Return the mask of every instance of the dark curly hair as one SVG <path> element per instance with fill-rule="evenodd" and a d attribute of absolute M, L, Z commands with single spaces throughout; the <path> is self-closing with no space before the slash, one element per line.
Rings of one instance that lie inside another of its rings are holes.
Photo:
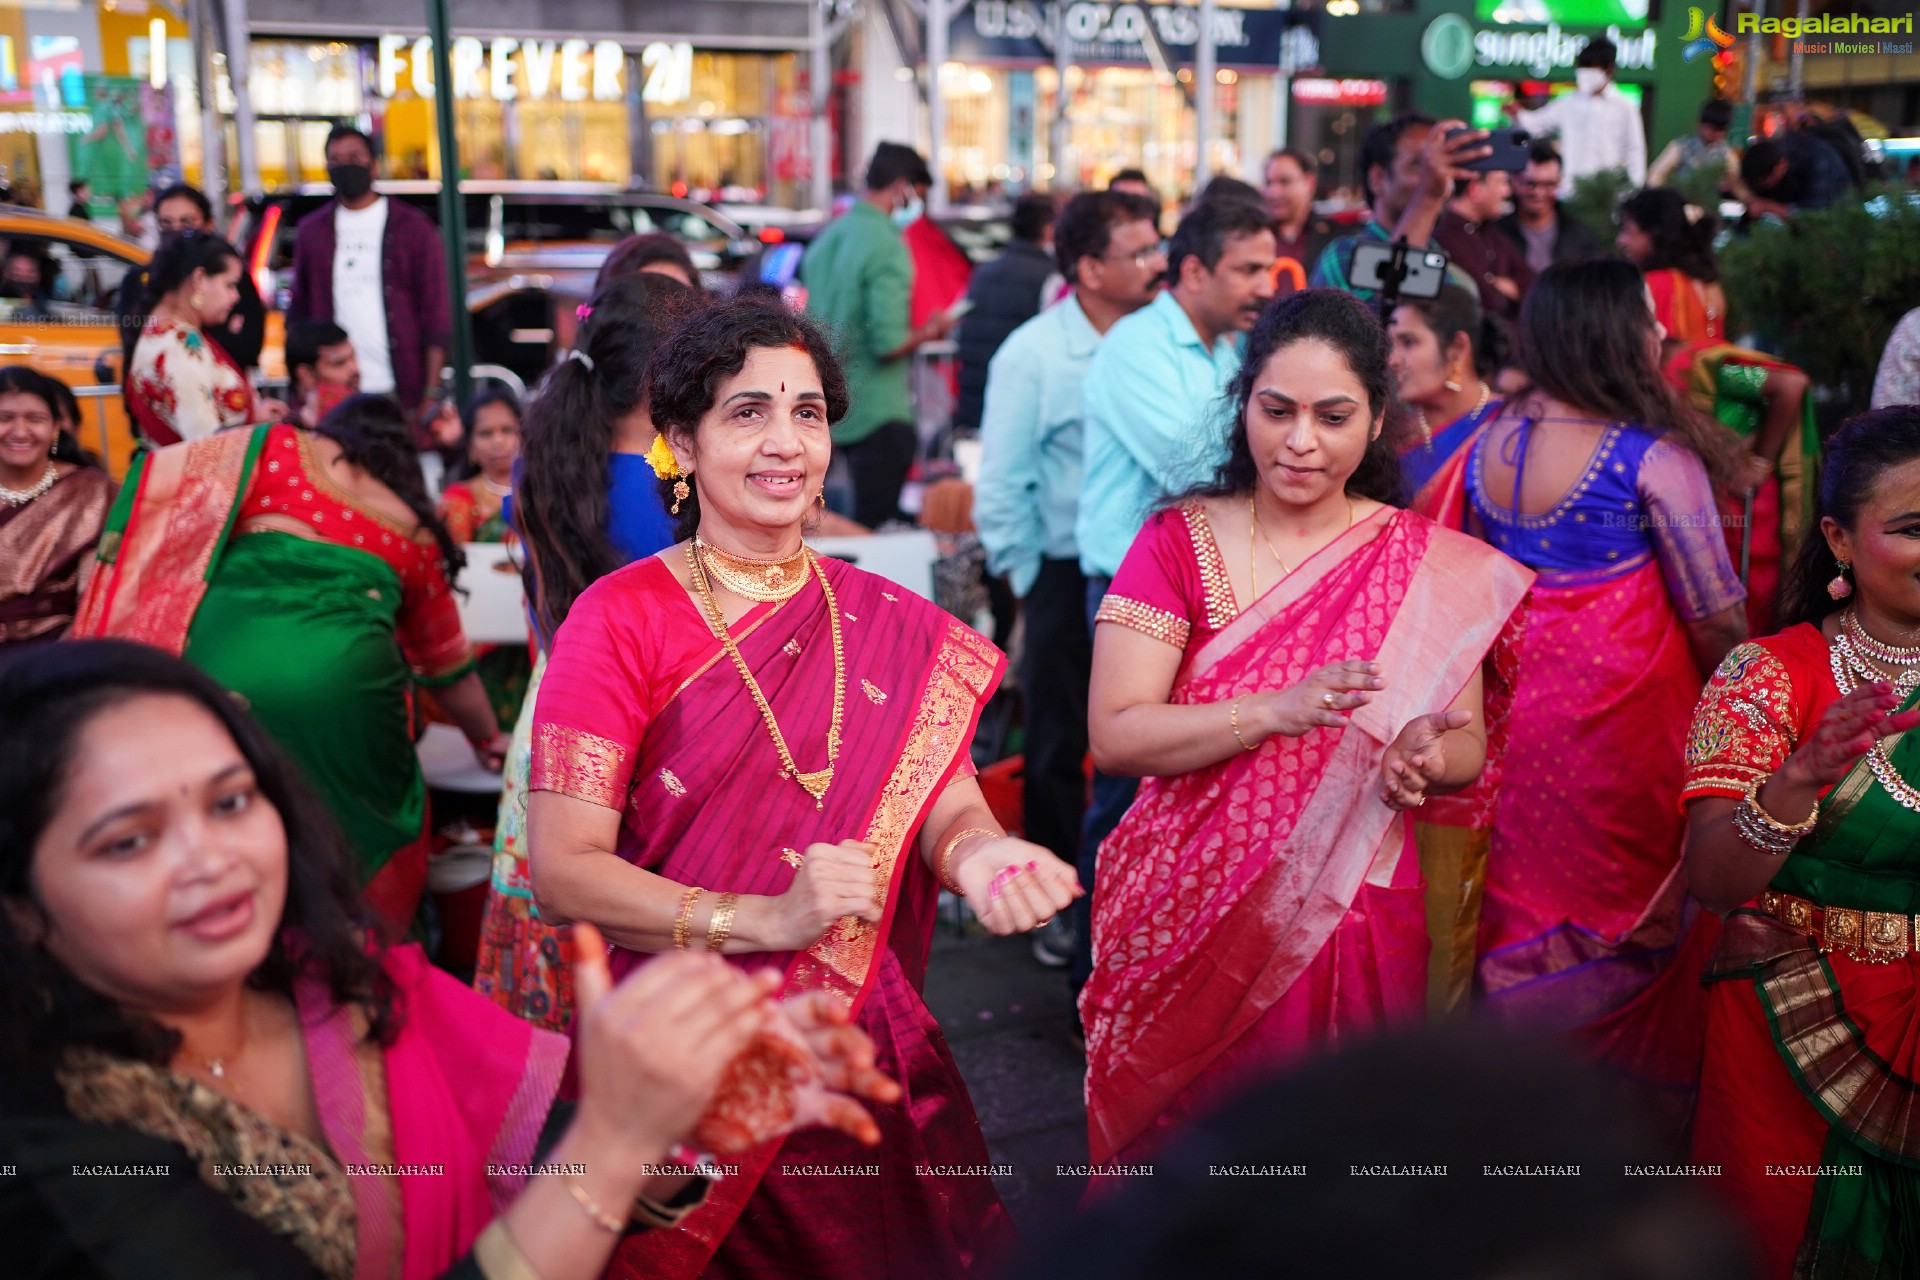
<path fill-rule="evenodd" d="M 619 276 L 595 291 L 573 346 L 588 360 L 563 359 L 549 371 L 523 416 L 521 453 L 514 486 L 513 519 L 526 551 L 524 582 L 540 634 L 549 643 L 580 594 L 601 577 L 622 566 L 625 559 L 609 537 L 608 467 L 618 423 L 646 402 L 648 369 L 676 325 L 701 304 L 699 295 L 678 280 L 655 272 Z"/>
<path fill-rule="evenodd" d="M 1268 361 L 1280 350 L 1303 341 L 1321 341 L 1339 352 L 1366 392 L 1369 421 L 1380 421 L 1390 402 L 1392 384 L 1387 364 L 1391 344 L 1373 309 L 1344 291 L 1323 288 L 1295 292 L 1268 307 L 1249 335 L 1243 364 L 1226 391 L 1225 400 L 1233 415 L 1229 456 L 1211 482 L 1180 496 L 1176 502 L 1193 497 L 1238 497 L 1252 492 L 1259 483 L 1259 466 L 1253 457 L 1246 423 L 1248 405 Z M 1398 458 L 1384 431 L 1369 444 L 1358 467 L 1346 484 L 1346 492 L 1397 507 L 1405 504 Z"/>
<path fill-rule="evenodd" d="M 1862 508 L 1871 500 L 1874 488 L 1888 470 L 1920 459 L 1920 406 L 1902 405 L 1873 410 L 1848 419 L 1828 442 L 1821 457 L 1814 520 L 1785 576 L 1781 612 L 1782 626 L 1805 622 L 1817 624 L 1846 603 L 1831 597 L 1826 587 L 1840 572 L 1838 562 L 1819 526 L 1826 517 L 1850 532 L 1857 532 Z"/>
<path fill-rule="evenodd" d="M 1685 196 L 1669 187 L 1644 188 L 1626 199 L 1617 210 L 1621 221 L 1631 221 L 1649 236 L 1652 245 L 1650 258 L 1638 264 L 1645 271 L 1677 269 L 1694 280 L 1713 283 L 1718 277 L 1713 245 L 1719 223 L 1713 213 L 1700 211 L 1697 220 L 1689 220 Z"/>
<path fill-rule="evenodd" d="M 367 941 L 380 933 L 356 889 L 352 851 L 336 823 L 264 732 L 218 684 L 189 663 L 150 646 L 116 640 L 84 640 L 20 651 L 0 659 L 0 900 L 0 1077 L 44 1085 L 68 1049 L 87 1047 L 118 1057 L 163 1065 L 178 1048 L 178 1034 L 89 988 L 21 930 L 20 915 L 41 916 L 32 872 L 36 846 L 62 804 L 82 733 L 99 714 L 144 696 L 183 697 L 208 711 L 230 734 L 287 831 L 288 883 L 280 930 L 263 963 L 247 978 L 250 987 L 290 994 L 295 977 L 308 972 L 325 981 L 335 1002 L 360 1005 L 369 1015 L 375 1039 L 388 1043 L 395 1028 L 395 992 Z"/>
<path fill-rule="evenodd" d="M 751 297 L 731 299 L 696 315 L 676 335 L 655 361 L 648 380 L 650 410 L 656 426 L 663 432 L 676 431 L 692 436 L 714 404 L 722 381 L 739 374 L 753 349 L 793 347 L 812 357 L 826 398 L 828 422 L 837 424 L 848 411 L 850 399 L 843 367 L 824 331 L 811 320 L 777 302 Z M 692 494 L 680 504 L 675 537 L 691 538 L 699 523 L 697 480 L 688 480 Z M 662 493 L 671 501 L 672 481 L 661 481 Z"/>

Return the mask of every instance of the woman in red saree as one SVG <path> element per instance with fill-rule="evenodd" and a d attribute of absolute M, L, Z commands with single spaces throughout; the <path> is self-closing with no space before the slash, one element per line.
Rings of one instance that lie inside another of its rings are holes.
<path fill-rule="evenodd" d="M 920 997 L 939 886 L 954 888 L 996 933 L 1022 932 L 1048 920 L 1078 892 L 1074 870 L 1038 847 L 1005 837 L 989 813 L 967 758 L 976 720 L 1004 665 L 998 650 L 936 608 L 876 577 L 810 553 L 800 536 L 829 464 L 828 424 L 846 411 L 845 381 L 821 332 L 777 304 L 738 299 L 695 317 L 656 358 L 649 377 L 651 415 L 664 434 L 684 542 L 601 578 L 578 597 L 558 634 L 537 700 L 529 815 L 532 888 L 543 919 L 595 922 L 615 944 L 616 974 L 648 953 L 701 945 L 782 975 L 783 990 L 832 992 L 876 1044 L 879 1068 L 905 1086 L 905 1105 L 878 1112 L 881 1146 L 869 1155 L 836 1135 L 805 1135 L 756 1149 L 678 1229 L 630 1242 L 615 1257 L 613 1277 L 941 1277 L 983 1273 L 1011 1228 L 985 1170 L 986 1147 L 955 1064 Z"/>
<path fill-rule="evenodd" d="M 672 957 L 611 992 L 604 962 L 581 965 L 583 1102 L 550 1154 L 533 1164 L 568 1047 L 564 1039 L 514 1017 L 425 962 L 417 947 L 382 948 L 351 882 L 347 844 L 263 733 L 220 686 L 188 664 L 145 645 L 93 640 L 16 655 L 0 668 L 0 971 L 18 995 L 0 1011 L 1 1221 L 9 1224 L 9 1274 L 81 1277 L 517 1277 L 582 1280 L 598 1275 L 627 1224 L 666 1226 L 699 1198 L 702 1180 L 656 1172 L 687 1134 L 748 1135 L 826 1119 L 870 1140 L 878 1135 L 846 1090 L 889 1100 L 893 1089 L 870 1071 L 870 1049 L 824 1001 L 770 1006 L 768 987 L 705 957 Z M 763 1059 L 772 1050 L 799 1088 L 766 1095 Z M 142 1165 L 146 1177 L 79 1176 L 84 1165 Z"/>
<path fill-rule="evenodd" d="M 1365 306 L 1342 292 L 1313 290 L 1291 295 L 1262 316 L 1230 395 L 1238 411 L 1229 460 L 1214 486 L 1148 520 L 1099 610 L 1089 730 L 1101 768 L 1148 777 L 1133 807 L 1102 848 L 1094 914 L 1095 971 L 1080 1000 L 1087 1035 L 1090 1147 L 1097 1165 L 1150 1153 L 1171 1127 L 1250 1074 L 1380 1024 L 1418 1018 L 1424 1008 L 1429 947 L 1421 876 L 1405 811 L 1474 782 L 1486 760 L 1481 668 L 1523 600 L 1530 574 L 1483 544 L 1392 506 L 1400 482 L 1389 445 L 1379 442 L 1388 391 L 1387 338 Z"/>
<path fill-rule="evenodd" d="M 1619 211 L 1620 228 L 1616 242 L 1622 253 L 1645 273 L 1656 316 L 1671 337 L 1682 342 L 1706 341 L 1725 342 L 1727 327 L 1727 304 L 1714 257 L 1713 242 L 1719 222 L 1712 214 L 1690 204 L 1675 190 L 1657 187 L 1640 190 L 1624 202 Z"/>
<path fill-rule="evenodd" d="M 1692 412 L 1658 373 L 1660 331 L 1638 270 L 1610 259 L 1553 267 L 1538 278 L 1523 307 L 1516 347 L 1533 389 L 1515 398 L 1475 447 L 1467 480 L 1475 530 L 1540 574 L 1531 593 L 1509 754 L 1494 819 L 1477 975 L 1481 1009 L 1510 1024 L 1577 1034 L 1619 1071 L 1659 1091 L 1683 1113 L 1697 1079 L 1703 1006 L 1698 977 L 1711 937 L 1679 874 L 1681 828 L 1676 804 L 1685 724 L 1704 677 L 1744 635 L 1743 590 L 1728 557 L 1714 496 L 1737 472 L 1736 444 L 1723 429 Z"/>
<path fill-rule="evenodd" d="M 1790 576 L 1786 631 L 1730 652 L 1699 703 L 1689 741 L 1685 790 L 1688 870 L 1696 895 L 1726 918 L 1710 967 L 1707 1051 L 1693 1136 L 1695 1159 L 1721 1167 L 1720 1182 L 1746 1219 L 1767 1279 L 1912 1276 L 1920 1271 L 1920 1237 L 1913 1231 L 1920 1184 L 1920 958 L 1912 928 L 1920 909 L 1920 748 L 1910 731 L 1919 724 L 1920 637 L 1920 409 L 1906 405 L 1854 417 L 1830 442 L 1820 484 L 1818 529 L 1808 540 Z"/>

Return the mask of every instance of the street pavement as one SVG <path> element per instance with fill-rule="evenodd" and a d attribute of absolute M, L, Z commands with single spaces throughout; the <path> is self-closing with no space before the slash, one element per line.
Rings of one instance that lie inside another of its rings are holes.
<path fill-rule="evenodd" d="M 1087 1156 L 1084 1099 L 1084 1056 L 1068 1039 L 1071 1007 L 1064 970 L 1043 967 L 1033 958 L 1030 937 L 993 938 L 970 920 L 964 930 L 955 929 L 952 899 L 944 900 L 924 993 L 964 1076 L 994 1164 L 1012 1166 L 1010 1175 L 994 1179 L 1008 1208 L 1023 1234 L 1030 1235 L 1068 1216 L 1084 1190 L 1084 1178 L 1056 1174 L 1058 1166 L 1085 1166 Z"/>

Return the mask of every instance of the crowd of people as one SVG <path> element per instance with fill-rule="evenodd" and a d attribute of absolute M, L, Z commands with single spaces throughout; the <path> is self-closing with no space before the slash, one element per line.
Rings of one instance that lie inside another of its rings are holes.
<path fill-rule="evenodd" d="M 0 370 L 0 1093 L 0 1206 L 33 1275 L 976 1276 L 1022 1265 L 967 1086 L 922 993 L 943 892 L 994 935 L 1028 934 L 1075 991 L 1100 1239 L 1073 1255 L 1132 1275 L 1203 1218 L 1186 1172 L 1161 1224 L 1124 1171 L 1267 1142 L 1286 1093 L 1261 1082 L 1362 1038 L 1448 1018 L 1577 1050 L 1714 1171 L 1767 1276 L 1911 1273 L 1920 883 L 1911 873 L 1920 725 L 1920 406 L 1896 397 L 1820 442 L 1805 374 L 1733 336 L 1709 215 L 1657 185 L 1621 204 L 1612 255 L 1560 203 L 1575 175 L 1645 165 L 1595 40 L 1575 100 L 1526 118 L 1564 144 L 1535 143 L 1519 176 L 1476 170 L 1487 134 L 1411 113 L 1377 124 L 1361 147 L 1371 221 L 1347 233 L 1315 217 L 1312 158 L 1275 152 L 1258 187 L 1216 179 L 1167 235 L 1141 180 L 1016 206 L 1012 248 L 968 287 L 969 307 L 923 306 L 903 223 L 919 223 L 932 173 L 911 147 L 881 144 L 857 199 L 803 259 L 804 309 L 754 289 L 717 299 L 669 238 L 637 236 L 613 252 L 528 401 L 492 388 L 455 407 L 438 392 L 447 329 L 437 231 L 372 188 L 372 141 L 342 128 L 327 143 L 336 198 L 299 228 L 284 402 L 254 390 L 240 257 L 185 196 L 128 304 L 126 396 L 144 446 L 119 489 L 76 444 L 73 393 L 30 369 Z M 894 521 L 919 448 L 910 357 L 959 329 L 961 423 L 981 440 L 969 521 L 1024 619 L 1015 662 L 1024 733 L 1020 813 L 996 812 L 976 771 L 975 733 L 1010 661 L 964 620 L 807 542 Z M 425 717 L 451 722 L 504 787 L 471 987 L 413 945 L 434 835 L 415 740 Z M 532 642 L 475 650 L 456 603 L 468 546 L 511 542 Z M 1449 257 L 1436 297 L 1391 299 L 1353 284 L 1356 247 L 1401 239 Z M 1729 156 L 1705 111 L 1699 143 L 1656 160 L 1806 197 L 1820 180 Z M 851 478 L 853 522 L 823 511 L 836 454 Z M 1441 1074 L 1498 1070 L 1441 1040 Z M 149 1169 L 138 1181 L 74 1179 L 78 1166 Z M 1628 1125 L 1593 1150 L 1659 1151 Z"/>

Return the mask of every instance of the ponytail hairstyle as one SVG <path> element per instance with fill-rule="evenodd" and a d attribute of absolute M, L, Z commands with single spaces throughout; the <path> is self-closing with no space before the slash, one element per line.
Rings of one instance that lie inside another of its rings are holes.
<path fill-rule="evenodd" d="M 1743 446 L 1729 429 L 1698 412 L 1662 375 L 1655 352 L 1655 322 L 1647 304 L 1645 278 L 1636 266 L 1620 258 L 1600 258 L 1554 265 L 1537 277 L 1522 305 L 1516 337 L 1516 363 L 1534 387 L 1583 411 L 1665 432 L 1702 460 L 1716 488 L 1727 493 L 1734 489 Z"/>
<path fill-rule="evenodd" d="M 222 272 L 230 261 L 238 262 L 241 256 L 229 241 L 213 233 L 184 229 L 164 237 L 160 247 L 145 269 L 145 284 L 140 296 L 137 314 L 122 324 L 123 368 L 130 368 L 133 351 L 150 315 L 161 300 L 184 286 L 197 269 L 212 277 Z"/>
<path fill-rule="evenodd" d="M 1848 419 L 1828 442 L 1821 458 L 1814 520 L 1785 578 L 1781 611 L 1783 626 L 1806 622 L 1818 625 L 1827 615 L 1843 607 L 1846 601 L 1833 599 L 1826 587 L 1842 570 L 1820 527 L 1827 518 L 1850 533 L 1858 533 L 1863 508 L 1869 503 L 1880 480 L 1891 469 L 1920 459 L 1920 405 L 1898 405 L 1871 411 Z"/>
<path fill-rule="evenodd" d="M 444 525 L 427 493 L 408 419 L 398 404 L 389 396 L 366 393 L 350 396 L 325 415 L 313 431 L 336 442 L 342 448 L 342 456 L 390 489 L 408 508 L 422 527 L 431 533 L 440 551 L 447 580 L 451 586 L 466 563 L 464 553 Z"/>
<path fill-rule="evenodd" d="M 1473 370 L 1478 377 L 1490 383 L 1507 358 L 1510 345 L 1506 331 L 1498 319 L 1484 312 L 1476 295 L 1457 285 L 1446 283 L 1436 297 L 1429 299 L 1402 299 L 1398 306 L 1417 312 L 1435 337 L 1442 353 L 1458 334 L 1465 333 L 1469 340 Z"/>
<path fill-rule="evenodd" d="M 1650 258 L 1640 265 L 1644 271 L 1676 269 L 1695 280 L 1708 283 L 1718 280 L 1713 244 L 1719 221 L 1712 213 L 1688 205 L 1684 195 L 1668 187 L 1643 188 L 1624 201 L 1617 212 L 1621 220 L 1630 220 L 1650 237 L 1653 246 Z"/>
<path fill-rule="evenodd" d="M 1224 395 L 1232 415 L 1229 456 L 1212 481 L 1174 499 L 1175 503 L 1193 497 L 1241 497 L 1252 493 L 1260 482 L 1258 465 L 1251 452 L 1246 413 L 1255 388 L 1269 360 L 1283 349 L 1305 341 L 1320 341 L 1338 351 L 1366 392 L 1368 425 L 1381 422 L 1391 401 L 1391 381 L 1388 365 L 1390 340 L 1372 308 L 1347 292 L 1317 287 L 1291 294 L 1266 308 L 1249 336 L 1243 364 Z M 1345 483 L 1346 492 L 1397 507 L 1405 504 L 1398 456 L 1384 429 L 1369 444 L 1358 467 Z"/>
<path fill-rule="evenodd" d="M 625 562 L 609 537 L 608 466 L 618 423 L 645 405 L 648 367 L 679 320 L 697 308 L 700 296 L 681 282 L 659 273 L 637 273 L 608 281 L 582 309 L 573 352 L 549 371 L 523 417 L 520 461 L 513 502 L 513 522 L 526 550 L 525 584 L 539 633 L 550 642 L 578 596 L 590 585 Z"/>
<path fill-rule="evenodd" d="M 713 408 L 723 381 L 740 373 L 753 350 L 792 347 L 810 355 L 821 381 L 829 424 L 841 422 L 851 405 L 845 372 L 824 329 L 778 301 L 749 296 L 720 303 L 691 318 L 655 362 L 648 381 L 652 416 L 660 432 L 695 437 L 704 416 Z M 675 530 L 678 540 L 691 538 L 700 525 L 697 476 L 684 476 L 691 494 L 681 501 Z M 673 480 L 660 481 L 663 499 L 671 501 Z"/>

